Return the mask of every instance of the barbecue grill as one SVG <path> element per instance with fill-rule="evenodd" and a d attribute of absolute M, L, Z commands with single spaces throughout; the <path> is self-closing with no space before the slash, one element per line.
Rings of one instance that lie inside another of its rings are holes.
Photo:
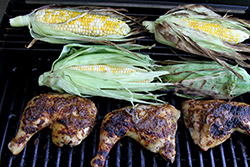
<path fill-rule="evenodd" d="M 41 93 L 51 92 L 52 90 L 46 87 L 38 87 L 38 76 L 46 71 L 50 70 L 52 63 L 59 55 L 63 46 L 59 44 L 50 44 L 38 41 L 29 49 L 25 48 L 33 38 L 30 35 L 27 27 L 12 28 L 9 24 L 9 18 L 29 13 L 34 9 L 44 5 L 49 4 L 45 1 L 13 1 L 8 4 L 0 24 L 0 131 L 0 153 L 1 157 L 0 162 L 0 167 L 31 167 L 40 166 L 49 167 L 53 166 L 57 167 L 62 166 L 75 167 L 90 166 L 90 162 L 96 153 L 99 141 L 99 129 L 102 120 L 107 113 L 113 110 L 130 105 L 128 102 L 99 97 L 94 97 L 90 98 L 96 105 L 98 109 L 97 124 L 92 132 L 80 145 L 73 147 L 65 146 L 61 148 L 53 144 L 51 138 L 51 130 L 46 128 L 34 135 L 21 153 L 15 156 L 9 151 L 7 146 L 18 130 L 19 122 L 22 112 L 28 101 L 33 97 Z M 134 140 L 127 137 L 120 140 L 112 149 L 106 161 L 105 166 L 112 167 L 121 167 L 125 166 L 132 167 L 161 167 L 165 166 L 174 167 L 210 167 L 224 167 L 228 166 L 241 167 L 248 167 L 250 163 L 250 159 L 248 156 L 250 153 L 250 136 L 235 132 L 230 139 L 218 146 L 205 152 L 201 150 L 198 146 L 194 144 L 184 123 L 181 117 L 178 122 L 178 130 L 176 134 L 176 157 L 173 164 L 164 160 L 159 154 L 155 154 L 147 150 Z M 153 2 L 149 1 L 137 2 L 100 2 L 86 2 L 74 1 L 72 5 L 92 5 L 116 7 L 123 7 L 130 11 L 126 14 L 133 16 L 142 17 L 146 16 L 148 20 L 154 20 L 167 11 L 182 2 L 171 2 L 161 1 Z M 176 60 L 181 58 L 198 57 L 160 44 L 155 41 L 153 35 L 148 33 L 140 34 L 145 37 L 136 41 L 137 44 L 149 45 L 157 44 L 152 50 L 141 50 L 142 53 L 150 55 L 154 59 L 172 59 Z M 227 13 L 245 19 L 249 18 L 250 14 L 248 6 L 242 6 L 219 4 L 207 4 L 216 8 L 221 15 Z M 173 91 L 169 91 L 162 99 L 180 109 L 181 104 L 185 99 L 175 96 Z M 249 92 L 243 95 L 232 100 L 250 104 Z M 249 45 L 250 40 L 243 42 Z M 65 5 L 70 1 L 64 1 Z"/>

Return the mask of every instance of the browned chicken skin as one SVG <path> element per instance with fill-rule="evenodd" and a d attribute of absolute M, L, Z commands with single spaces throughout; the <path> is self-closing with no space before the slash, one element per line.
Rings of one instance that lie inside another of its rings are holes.
<path fill-rule="evenodd" d="M 172 162 L 174 161 L 176 152 L 175 149 L 175 135 L 177 128 L 177 122 L 181 112 L 171 105 L 165 104 L 163 105 L 154 106 L 152 105 L 136 105 L 134 108 L 131 106 L 115 110 L 107 114 L 103 120 L 100 131 L 100 139 L 98 151 L 97 155 L 92 159 L 91 163 L 92 167 L 97 167 L 104 166 L 107 157 L 111 149 L 115 144 L 119 140 L 123 137 L 128 136 L 134 139 L 150 151 L 161 154 L 163 158 Z"/>
<path fill-rule="evenodd" d="M 83 139 L 86 138 L 93 128 L 95 124 L 97 110 L 94 103 L 88 99 L 66 94 L 54 94 L 50 93 L 48 94 L 42 94 L 37 96 L 30 100 L 23 112 L 20 122 L 19 130 L 18 131 L 16 137 L 12 139 L 8 146 L 11 152 L 15 155 L 19 154 L 22 151 L 26 144 L 33 135 L 43 128 L 47 126 L 52 129 L 52 140 L 54 144 L 61 147 L 65 144 L 69 144 L 70 146 L 74 146 L 80 144 Z"/>
<path fill-rule="evenodd" d="M 238 131 L 242 133 L 249 134 L 250 136 L 250 105 L 244 103 L 234 102 L 228 102 L 221 100 L 187 100 L 182 105 L 182 109 L 184 118 L 185 126 L 189 129 L 191 136 L 193 139 L 195 144 L 199 145 L 202 150 L 206 151 L 210 148 L 212 148 L 222 143 L 229 138 L 234 131 Z"/>

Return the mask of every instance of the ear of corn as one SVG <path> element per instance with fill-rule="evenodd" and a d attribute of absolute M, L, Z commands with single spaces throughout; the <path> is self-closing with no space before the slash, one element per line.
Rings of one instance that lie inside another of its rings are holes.
<path fill-rule="evenodd" d="M 167 86 L 169 89 L 174 88 L 177 95 L 182 97 L 189 98 L 198 99 L 202 98 L 225 99 L 231 99 L 238 96 L 250 91 L 250 75 L 242 68 L 237 66 L 229 66 L 243 76 L 244 81 L 236 76 L 231 71 L 215 62 L 209 61 L 203 62 L 205 61 L 200 61 L 180 62 L 182 61 L 175 62 L 169 61 L 165 61 L 166 65 L 162 66 L 157 70 L 169 71 L 169 74 L 161 76 L 163 82 L 173 83 L 172 87 Z"/>
<path fill-rule="evenodd" d="M 34 39 L 39 40 L 45 41 L 51 43 L 69 43 L 76 42 L 81 43 L 88 42 L 111 41 L 124 41 L 124 42 L 133 40 L 134 39 L 125 38 L 140 32 L 137 30 L 133 30 L 129 27 L 129 23 L 132 23 L 133 18 L 127 16 L 119 12 L 114 9 L 106 8 L 102 9 L 98 8 L 96 9 L 92 9 L 81 7 L 70 7 L 66 8 L 45 6 L 35 10 L 29 14 L 22 16 L 20 16 L 10 19 L 10 23 L 12 27 L 28 26 L 31 34 Z"/>
<path fill-rule="evenodd" d="M 232 43 L 237 43 L 242 42 L 247 39 L 249 38 L 249 34 L 243 31 L 231 28 L 226 27 L 218 23 L 214 23 L 207 20 L 198 20 L 190 18 L 184 18 L 182 19 L 178 19 L 175 21 L 173 21 L 173 23 L 192 28 L 195 30 L 213 35 L 225 41 Z"/>
<path fill-rule="evenodd" d="M 75 34 L 90 36 L 100 36 L 117 35 L 126 36 L 130 31 L 131 30 L 129 26 L 123 21 L 116 18 L 112 18 L 108 16 L 103 15 L 99 15 L 84 13 L 75 11 L 54 9 L 41 9 L 36 12 L 35 15 L 36 20 L 45 24 L 57 24 L 51 28 L 55 29 L 67 31 L 71 32 Z"/>
<path fill-rule="evenodd" d="M 65 92 L 81 96 L 97 96 L 108 97 L 117 99 L 130 101 L 132 103 L 136 102 L 153 104 L 149 100 L 156 100 L 157 102 L 161 102 L 158 98 L 159 94 L 153 94 L 152 91 L 164 89 L 167 84 L 160 81 L 160 76 L 169 73 L 166 71 L 154 71 L 155 65 L 153 60 L 147 55 L 136 53 L 142 58 L 139 58 L 133 54 L 116 48 L 113 46 L 95 45 L 67 44 L 63 49 L 58 59 L 53 63 L 51 71 L 46 72 L 39 77 L 39 85 L 51 87 L 53 89 L 60 92 Z"/>
<path fill-rule="evenodd" d="M 67 67 L 70 69 L 83 71 L 94 72 L 98 72 L 107 73 L 109 75 L 113 73 L 122 74 L 133 73 L 141 71 L 146 72 L 148 71 L 144 69 L 135 68 L 123 67 L 112 66 L 108 65 L 81 65 L 79 66 L 73 66 Z M 147 83 L 152 81 L 154 79 L 149 79 L 145 80 L 137 80 L 131 82 L 138 83 Z"/>
<path fill-rule="evenodd" d="M 129 73 L 136 72 L 136 70 L 134 69 L 121 67 L 117 67 L 108 65 L 83 65 L 79 66 L 71 66 L 67 68 L 78 70 L 85 71 L 94 71 L 103 72 L 120 73 Z"/>
<path fill-rule="evenodd" d="M 171 10 L 154 21 L 144 21 L 143 24 L 149 31 L 155 35 L 155 39 L 159 42 L 190 53 L 207 57 L 212 59 L 234 72 L 238 77 L 243 78 L 231 68 L 229 66 L 224 60 L 232 60 L 244 67 L 250 67 L 250 65 L 245 61 L 250 59 L 248 56 L 244 55 L 239 52 L 250 52 L 250 48 L 242 43 L 241 42 L 249 38 L 250 32 L 247 28 L 250 28 L 250 23 L 245 20 L 235 18 L 231 17 L 223 17 L 215 13 L 211 10 L 201 5 L 181 5 L 176 8 Z"/>

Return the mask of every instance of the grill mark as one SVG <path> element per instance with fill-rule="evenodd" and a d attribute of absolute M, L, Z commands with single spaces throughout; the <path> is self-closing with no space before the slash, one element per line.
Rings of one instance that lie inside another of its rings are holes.
<path fill-rule="evenodd" d="M 105 161 L 103 161 L 100 159 L 95 159 L 93 162 L 93 164 L 96 164 L 101 167 L 102 166 L 104 166 Z"/>
<path fill-rule="evenodd" d="M 109 120 L 108 122 L 103 124 L 103 128 L 108 134 L 108 136 L 113 137 L 115 136 L 113 135 L 119 136 L 117 137 L 122 137 L 126 134 L 128 129 L 126 128 L 130 126 L 131 125 L 127 122 L 126 121 L 126 116 L 122 116 L 125 114 L 122 112 L 118 112 L 121 114 L 115 114 L 115 116 L 110 118 L 110 122 Z"/>
<path fill-rule="evenodd" d="M 199 89 L 202 89 L 206 83 L 208 81 L 204 80 L 203 81 L 201 85 L 200 85 Z"/>
<path fill-rule="evenodd" d="M 24 126 L 26 127 L 22 127 L 22 130 L 29 134 L 31 134 L 37 131 L 38 129 L 38 128 L 31 126 Z"/>

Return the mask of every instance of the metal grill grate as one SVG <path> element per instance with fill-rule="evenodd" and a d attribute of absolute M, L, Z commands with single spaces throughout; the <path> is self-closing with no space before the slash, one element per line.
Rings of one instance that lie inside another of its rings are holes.
<path fill-rule="evenodd" d="M 42 5 L 40 4 L 27 4 L 20 1 L 10 1 L 0 26 L 0 128 L 0 138 L 1 142 L 0 149 L 0 166 L 5 167 L 14 167 L 18 166 L 23 167 L 30 167 L 41 166 L 48 167 L 53 166 L 57 167 L 61 166 L 76 167 L 89 166 L 91 160 L 96 153 L 99 140 L 99 129 L 102 119 L 109 111 L 129 105 L 129 103 L 112 99 L 95 97 L 91 98 L 98 108 L 98 122 L 93 131 L 79 146 L 71 147 L 65 146 L 61 148 L 54 145 L 51 140 L 51 129 L 45 128 L 33 136 L 23 151 L 15 157 L 8 149 L 7 145 L 15 135 L 18 129 L 20 117 L 24 108 L 29 100 L 36 95 L 45 92 L 51 91 L 49 88 L 39 87 L 37 83 L 38 76 L 44 72 L 49 70 L 53 61 L 58 57 L 63 45 L 53 45 L 41 42 L 37 42 L 31 49 L 24 48 L 32 39 L 29 34 L 27 27 L 21 28 L 11 28 L 8 22 L 8 18 L 29 13 L 32 10 Z M 106 162 L 106 166 L 112 167 L 135 166 L 148 167 L 160 167 L 164 166 L 177 167 L 185 166 L 196 167 L 224 167 L 228 166 L 241 167 L 247 167 L 250 160 L 248 157 L 250 149 L 249 141 L 250 137 L 239 133 L 235 133 L 224 143 L 206 152 L 202 151 L 198 146 L 194 144 L 181 118 L 178 123 L 178 131 L 176 135 L 176 150 L 177 152 L 175 162 L 172 164 L 162 159 L 160 155 L 152 153 L 144 148 L 132 139 L 125 137 L 116 144 L 111 151 Z M 147 9 L 151 4 L 144 5 L 142 10 L 138 10 L 138 6 L 124 6 L 130 11 L 129 15 L 140 16 L 146 16 L 150 19 L 154 19 L 165 12 L 169 8 L 176 4 L 166 2 L 162 8 L 153 8 Z M 177 54 L 172 53 L 172 48 L 158 44 L 155 48 L 143 53 L 148 54 L 156 59 L 176 59 L 180 56 L 194 56 L 180 51 L 174 50 Z M 179 109 L 184 99 L 177 97 L 170 91 L 164 99 Z M 247 18 L 246 7 L 234 7 L 234 15 L 243 18 Z M 152 45 L 155 41 L 152 35 L 145 33 L 145 38 L 136 41 L 141 44 Z M 244 101 L 249 104 L 249 93 L 235 99 L 237 101 Z M 220 5 L 213 5 L 221 9 L 222 13 L 232 8 L 232 6 Z"/>

